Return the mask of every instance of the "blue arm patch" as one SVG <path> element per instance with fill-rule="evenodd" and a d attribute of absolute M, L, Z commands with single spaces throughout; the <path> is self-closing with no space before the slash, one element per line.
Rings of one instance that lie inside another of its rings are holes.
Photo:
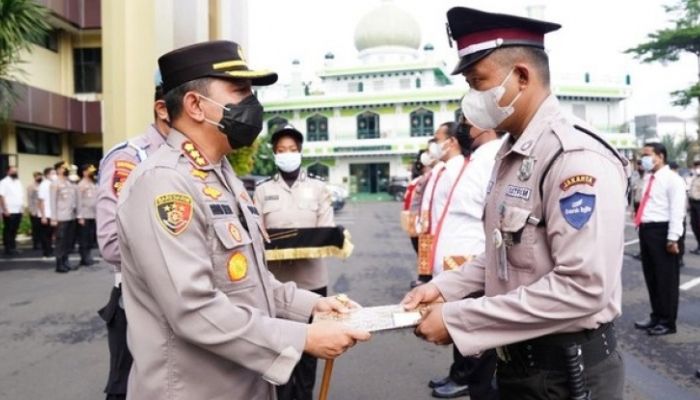
<path fill-rule="evenodd" d="M 586 194 L 577 192 L 569 196 L 559 200 L 562 214 L 565 220 L 573 227 L 579 231 L 590 219 L 594 211 L 596 202 L 596 196 L 592 194 Z"/>

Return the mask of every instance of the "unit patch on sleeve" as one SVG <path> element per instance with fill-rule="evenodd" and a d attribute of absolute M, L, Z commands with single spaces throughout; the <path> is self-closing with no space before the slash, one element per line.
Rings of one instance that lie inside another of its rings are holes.
<path fill-rule="evenodd" d="M 588 175 L 575 175 L 570 177 L 563 181 L 560 185 L 561 191 L 565 191 L 574 186 L 579 185 L 583 185 L 594 186 L 596 181 L 595 177 Z"/>
<path fill-rule="evenodd" d="M 136 168 L 136 164 L 130 161 L 124 160 L 115 160 L 115 169 L 112 178 L 112 191 L 117 198 L 126 180 L 131 172 Z"/>
<path fill-rule="evenodd" d="M 156 210 L 158 219 L 164 229 L 173 235 L 178 235 L 186 229 L 193 216 L 192 198 L 189 195 L 181 193 L 169 193 L 156 197 L 155 202 Z"/>
<path fill-rule="evenodd" d="M 565 220 L 573 227 L 579 231 L 590 219 L 594 211 L 596 203 L 596 196 L 592 194 L 586 194 L 577 192 L 569 196 L 560 200 L 560 209 Z"/>

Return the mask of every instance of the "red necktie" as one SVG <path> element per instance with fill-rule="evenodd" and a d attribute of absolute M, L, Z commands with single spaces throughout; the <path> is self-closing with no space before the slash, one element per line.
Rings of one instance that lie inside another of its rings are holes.
<path fill-rule="evenodd" d="M 640 226 L 642 219 L 643 212 L 648 201 L 650 197 L 650 193 L 653 182 L 654 182 L 655 176 L 652 174 L 649 182 L 644 193 L 639 207 L 634 220 L 635 226 L 638 227 Z"/>

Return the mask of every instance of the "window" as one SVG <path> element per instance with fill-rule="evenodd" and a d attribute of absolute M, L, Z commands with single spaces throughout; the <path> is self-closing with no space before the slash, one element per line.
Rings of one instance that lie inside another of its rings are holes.
<path fill-rule="evenodd" d="M 271 134 L 288 124 L 288 120 L 284 118 L 277 116 L 272 118 L 267 122 L 268 130 L 268 134 Z"/>
<path fill-rule="evenodd" d="M 420 78 L 416 78 L 416 88 L 420 89 L 421 87 L 421 80 Z"/>
<path fill-rule="evenodd" d="M 19 153 L 41 155 L 48 155 L 57 156 L 61 155 L 61 148 L 59 135 L 55 133 L 46 132 L 28 128 L 21 127 L 17 127 L 17 147 Z"/>
<path fill-rule="evenodd" d="M 433 119 L 433 112 L 423 108 L 417 110 L 410 113 L 411 131 L 411 137 L 427 136 L 431 136 L 433 133 L 434 120 Z"/>
<path fill-rule="evenodd" d="M 75 93 L 101 93 L 102 87 L 101 60 L 101 48 L 79 48 L 74 50 L 74 71 Z"/>
<path fill-rule="evenodd" d="M 58 52 L 59 42 L 59 30 L 56 29 L 48 31 L 39 38 L 34 38 L 37 40 L 33 40 L 33 43 L 44 48 L 54 52 Z"/>
<path fill-rule="evenodd" d="M 348 91 L 352 93 L 363 92 L 363 83 L 361 82 L 349 82 L 348 85 Z"/>
<path fill-rule="evenodd" d="M 307 167 L 307 173 L 316 177 L 321 178 L 324 180 L 327 180 L 329 176 L 329 167 L 325 165 L 319 163 L 315 163 Z"/>
<path fill-rule="evenodd" d="M 316 141 L 328 141 L 328 120 L 326 117 L 319 114 L 315 114 L 307 119 L 307 141 L 311 142 Z"/>
<path fill-rule="evenodd" d="M 364 139 L 379 138 L 379 115 L 375 113 L 367 111 L 357 116 L 357 135 L 358 139 Z"/>

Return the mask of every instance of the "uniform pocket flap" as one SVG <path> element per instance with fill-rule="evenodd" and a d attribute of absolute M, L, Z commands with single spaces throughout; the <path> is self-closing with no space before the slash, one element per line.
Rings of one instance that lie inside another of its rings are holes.
<path fill-rule="evenodd" d="M 251 243 L 251 239 L 248 233 L 237 219 L 231 219 L 233 220 L 219 221 L 214 224 L 214 229 L 220 241 L 226 249 L 230 249 Z"/>
<path fill-rule="evenodd" d="M 512 206 L 506 206 L 502 217 L 501 228 L 503 232 L 515 233 L 521 231 L 525 227 L 528 222 L 528 218 L 531 214 L 530 210 Z"/>

